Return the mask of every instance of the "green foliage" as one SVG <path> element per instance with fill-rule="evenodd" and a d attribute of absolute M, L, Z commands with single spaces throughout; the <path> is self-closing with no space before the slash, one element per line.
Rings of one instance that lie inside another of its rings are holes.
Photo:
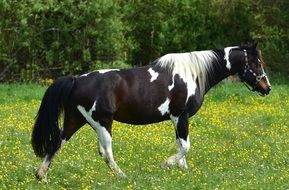
<path fill-rule="evenodd" d="M 4 1 L 1 5 L 1 31 L 0 35 L 1 45 L 1 55 L 0 59 L 1 65 L 1 69 L 9 66 L 15 74 L 7 72 L 13 75 L 7 78 L 35 79 L 39 75 L 46 77 L 54 77 L 67 74 L 75 74 L 89 70 L 91 66 L 96 62 L 109 63 L 116 61 L 125 61 L 125 56 L 123 51 L 124 41 L 123 27 L 119 15 L 120 7 L 111 0 L 103 1 L 76 1 L 68 0 L 59 2 L 57 1 L 41 1 L 31 0 L 20 3 L 17 1 Z M 33 76 L 36 71 L 37 76 Z M 12 62 L 12 66 L 8 65 Z"/>
<path fill-rule="evenodd" d="M 182 1 L 164 0 L 143 1 L 139 0 L 131 1 L 109 0 L 103 1 L 97 0 L 89 1 L 83 0 L 79 1 L 73 0 L 56 1 L 26 0 L 21 2 L 14 0 L 2 0 L 0 5 L 0 80 L 34 80 L 38 78 L 53 78 L 63 75 L 84 73 L 96 68 L 107 68 L 116 63 L 123 63 L 117 65 L 127 67 L 127 65 L 136 66 L 145 65 L 164 54 L 171 52 L 181 52 L 215 48 L 243 44 L 255 40 L 260 42 L 260 47 L 263 51 L 265 61 L 272 72 L 280 72 L 288 75 L 289 42 L 289 4 L 287 0 L 267 1 L 242 0 L 238 1 L 222 0 L 186 0 Z"/>

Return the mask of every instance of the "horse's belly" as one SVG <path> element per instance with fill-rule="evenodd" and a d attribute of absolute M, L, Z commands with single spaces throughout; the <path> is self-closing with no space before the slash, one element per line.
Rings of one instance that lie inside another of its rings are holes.
<path fill-rule="evenodd" d="M 159 112 L 155 111 L 151 111 L 149 114 L 148 111 L 132 110 L 126 110 L 122 109 L 122 110 L 117 111 L 114 116 L 114 120 L 125 123 L 138 125 L 149 124 L 163 121 L 169 119 L 169 115 L 166 115 L 162 116 Z"/>

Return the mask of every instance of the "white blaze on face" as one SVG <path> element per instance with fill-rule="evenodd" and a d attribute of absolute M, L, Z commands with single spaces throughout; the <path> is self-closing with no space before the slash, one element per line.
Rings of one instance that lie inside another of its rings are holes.
<path fill-rule="evenodd" d="M 233 47 L 228 47 L 224 48 L 225 55 L 224 56 L 224 60 L 226 60 L 226 66 L 229 71 L 231 68 L 231 64 L 229 58 L 230 53 L 232 49 L 237 48 L 237 46 Z"/>
<path fill-rule="evenodd" d="M 119 71 L 119 69 L 102 69 L 100 70 L 96 70 L 101 74 L 102 74 L 113 71 Z"/>
<path fill-rule="evenodd" d="M 263 66 L 261 64 L 262 73 L 265 74 L 265 78 L 269 86 L 271 86 L 269 79 L 264 70 Z M 260 61 L 259 58 L 258 61 Z"/>
<path fill-rule="evenodd" d="M 151 68 L 149 68 L 148 71 L 150 73 L 151 77 L 150 82 L 152 82 L 157 79 L 157 78 L 159 75 L 159 73 L 158 73 Z"/>
<path fill-rule="evenodd" d="M 169 113 L 169 105 L 170 101 L 169 98 L 167 98 L 164 103 L 161 104 L 158 108 L 159 112 L 160 110 L 161 115 L 166 115 L 164 114 Z"/>

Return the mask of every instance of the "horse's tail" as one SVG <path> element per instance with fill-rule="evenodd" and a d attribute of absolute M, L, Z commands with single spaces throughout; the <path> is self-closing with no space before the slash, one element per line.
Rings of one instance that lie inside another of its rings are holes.
<path fill-rule="evenodd" d="M 59 117 L 61 112 L 66 104 L 73 87 L 74 83 L 74 77 L 63 77 L 56 80 L 46 91 L 43 98 L 37 115 L 32 134 L 32 145 L 36 156 L 43 157 L 47 154 L 53 154 L 61 145 L 61 136 L 59 126 Z"/>

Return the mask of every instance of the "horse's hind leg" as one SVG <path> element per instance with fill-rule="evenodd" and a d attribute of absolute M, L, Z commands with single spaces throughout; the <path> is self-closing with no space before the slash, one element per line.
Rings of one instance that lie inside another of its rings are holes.
<path fill-rule="evenodd" d="M 44 158 L 44 159 L 36 171 L 35 175 L 38 180 L 42 180 L 44 178 L 46 182 L 46 176 L 47 172 L 52 160 L 57 152 L 58 152 L 63 144 L 64 144 L 65 140 L 66 139 L 61 139 L 61 145 L 56 149 L 51 152 L 52 153 L 47 153 L 45 157 Z"/>
<path fill-rule="evenodd" d="M 112 142 L 111 127 L 107 127 L 107 128 L 104 127 L 99 124 L 97 124 L 97 128 L 96 130 L 98 134 L 99 138 L 99 144 L 100 152 L 108 165 L 118 176 L 120 176 L 124 177 L 125 175 L 122 171 L 118 166 L 115 161 L 113 157 L 112 146 Z"/>
<path fill-rule="evenodd" d="M 89 111 L 87 112 L 83 106 L 82 108 L 79 104 L 78 109 L 81 113 L 86 119 L 88 123 L 92 126 L 97 133 L 99 138 L 99 151 L 100 153 L 103 157 L 105 161 L 112 170 L 114 172 L 119 176 L 120 176 L 124 177 L 125 175 L 116 163 L 113 157 L 112 146 L 112 134 L 111 136 L 112 120 L 113 122 L 112 116 L 106 116 L 98 117 L 93 117 L 93 113 Z"/>
<path fill-rule="evenodd" d="M 178 117 L 171 116 L 171 119 L 176 129 L 176 135 L 178 147 L 178 153 L 168 158 L 163 165 L 163 166 L 167 166 L 174 165 L 178 163 L 179 167 L 183 168 L 181 169 L 186 169 L 188 168 L 185 156 L 189 150 L 190 146 L 188 131 L 188 115 L 186 114 L 184 114 Z"/>
<path fill-rule="evenodd" d="M 38 168 L 35 175 L 37 179 L 41 180 L 42 179 L 45 177 L 46 180 L 46 175 L 49 167 L 52 161 L 56 154 L 65 143 L 65 142 L 69 140 L 74 133 L 86 123 L 83 120 L 79 119 L 78 120 L 70 114 L 67 114 L 66 112 L 63 127 L 63 128 L 60 135 L 61 135 L 61 143 L 59 147 L 52 152 L 48 154 L 45 156 L 43 161 Z"/>

